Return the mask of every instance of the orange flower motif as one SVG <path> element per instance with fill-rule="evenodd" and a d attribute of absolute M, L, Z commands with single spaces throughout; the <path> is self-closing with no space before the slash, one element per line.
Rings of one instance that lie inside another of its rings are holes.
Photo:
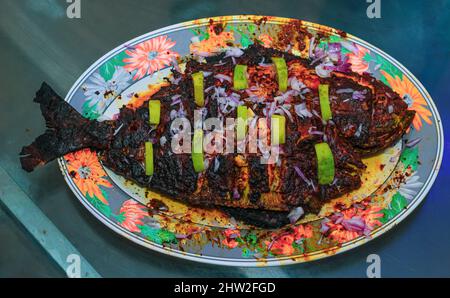
<path fill-rule="evenodd" d="M 348 231 L 342 228 L 338 228 L 334 230 L 329 234 L 329 237 L 338 242 L 341 243 L 347 242 L 352 240 L 360 236 L 357 232 L 353 231 Z"/>
<path fill-rule="evenodd" d="M 119 213 L 123 213 L 125 219 L 119 224 L 128 230 L 132 232 L 140 232 L 140 229 L 136 226 L 144 224 L 141 219 L 148 215 L 148 213 L 144 207 L 139 203 L 131 199 L 125 201 L 119 211 Z"/>
<path fill-rule="evenodd" d="M 295 241 L 302 239 L 311 238 L 313 235 L 313 230 L 312 226 L 308 225 L 299 225 L 292 227 L 292 232 L 287 232 L 281 235 L 281 236 L 276 234 L 272 234 L 272 239 L 275 239 L 271 242 L 267 241 L 264 243 L 269 247 L 270 253 L 278 255 L 291 255 L 296 251 L 293 245 Z"/>
<path fill-rule="evenodd" d="M 95 197 L 107 205 L 109 204 L 102 192 L 99 186 L 112 187 L 112 185 L 103 177 L 106 175 L 97 157 L 96 153 L 87 148 L 73 153 L 70 153 L 65 156 L 67 163 L 68 172 L 79 189 L 84 195 L 88 194 L 91 198 Z"/>
<path fill-rule="evenodd" d="M 233 229 L 229 228 L 224 231 L 225 236 L 228 238 L 234 237 L 232 238 L 240 237 L 240 231 L 236 229 Z"/>
<path fill-rule="evenodd" d="M 294 239 L 295 241 L 294 235 L 288 234 L 289 235 L 284 235 L 274 240 L 270 248 L 270 252 L 277 255 L 292 255 L 295 251 L 295 250 L 293 246 Z"/>
<path fill-rule="evenodd" d="M 225 238 L 227 239 L 222 240 L 222 244 L 228 247 L 229 248 L 235 248 L 238 244 L 238 243 L 235 239 L 231 239 Z"/>
<path fill-rule="evenodd" d="M 216 33 L 213 26 L 210 26 L 208 29 L 209 38 L 200 41 L 194 42 L 190 44 L 190 51 L 195 54 L 203 56 L 208 56 L 220 51 L 220 50 L 228 47 L 227 44 L 234 41 L 234 36 L 232 32 L 228 32 L 222 31 L 217 34 Z"/>
<path fill-rule="evenodd" d="M 385 215 L 381 212 L 380 211 L 384 208 L 374 206 L 367 209 L 362 212 L 361 215 L 365 220 L 366 225 L 370 228 L 373 229 L 382 225 L 382 223 L 377 219 L 380 219 Z"/>
<path fill-rule="evenodd" d="M 271 46 L 273 42 L 273 39 L 269 34 L 263 33 L 259 35 L 258 40 L 260 40 L 261 41 L 263 46 L 265 47 L 269 47 Z"/>
<path fill-rule="evenodd" d="M 425 100 L 417 89 L 405 75 L 401 80 L 398 76 L 394 78 L 384 71 L 380 71 L 385 77 L 392 89 L 400 95 L 407 103 L 409 107 L 408 109 L 416 111 L 415 117 L 413 121 L 413 125 L 416 130 L 420 130 L 422 126 L 422 120 L 431 125 L 432 123 L 431 118 L 431 112 L 428 110 L 426 101 Z"/>
<path fill-rule="evenodd" d="M 171 62 L 179 56 L 177 53 L 170 50 L 176 43 L 166 36 L 159 36 L 138 44 L 134 49 L 130 49 L 125 51 L 129 57 L 122 60 L 127 64 L 123 67 L 129 72 L 137 70 L 136 74 L 134 75 L 133 80 L 140 79 L 146 75 L 149 75 L 171 64 Z"/>
<path fill-rule="evenodd" d="M 313 235 L 313 230 L 312 226 L 308 225 L 304 226 L 305 225 L 300 225 L 293 227 L 295 240 L 298 240 L 302 238 L 306 239 L 307 238 L 311 238 Z"/>
<path fill-rule="evenodd" d="M 358 50 L 357 54 L 356 54 L 352 52 L 347 54 L 349 64 L 350 62 L 352 71 L 356 72 L 360 74 L 361 74 L 367 71 L 369 66 L 367 62 L 363 60 L 364 56 L 369 52 L 369 50 L 359 45 L 355 45 Z"/>
<path fill-rule="evenodd" d="M 223 241 L 222 239 L 222 244 L 230 248 L 235 248 L 238 244 L 238 243 L 235 239 L 235 238 L 240 237 L 240 231 L 236 229 L 234 229 L 228 228 L 230 229 L 226 229 L 224 232 L 226 238 Z"/>

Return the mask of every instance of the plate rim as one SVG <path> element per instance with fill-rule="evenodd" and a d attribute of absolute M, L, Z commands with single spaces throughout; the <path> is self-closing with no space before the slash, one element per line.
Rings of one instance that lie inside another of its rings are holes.
<path fill-rule="evenodd" d="M 426 187 L 421 189 L 415 196 L 413 200 L 407 207 L 388 222 L 372 232 L 369 238 L 361 236 L 344 243 L 338 247 L 337 246 L 304 255 L 279 257 L 267 259 L 263 261 L 254 259 L 235 259 L 224 257 L 207 256 L 178 250 L 155 243 L 147 239 L 138 236 L 114 223 L 90 204 L 68 176 L 64 158 L 58 158 L 59 167 L 67 184 L 83 206 L 103 224 L 118 234 L 135 243 L 155 251 L 168 255 L 192 261 L 209 264 L 230 266 L 253 267 L 288 265 L 309 262 L 325 258 L 329 256 L 343 253 L 369 242 L 387 232 L 404 220 L 423 201 L 433 185 L 440 169 L 442 163 L 444 138 L 442 122 L 437 108 L 431 96 L 419 80 L 400 62 L 377 47 L 351 34 L 346 32 L 346 38 L 356 41 L 367 48 L 374 51 L 393 64 L 406 75 L 419 90 L 425 98 L 436 120 L 437 144 L 435 159 L 431 173 L 425 182 Z M 243 23 L 267 17 L 267 23 L 277 24 L 284 24 L 290 21 L 298 21 L 300 19 L 272 16 L 244 14 L 240 15 L 230 15 L 218 16 L 196 19 L 178 23 L 157 29 L 146 33 L 124 42 L 111 50 L 92 63 L 78 78 L 69 90 L 64 100 L 68 102 L 85 79 L 102 64 L 119 51 L 125 50 L 127 44 L 134 44 L 143 39 L 145 40 L 149 38 L 207 24 L 211 20 L 230 20 L 236 23 Z M 335 28 L 305 20 L 300 20 L 305 26 L 337 33 Z"/>

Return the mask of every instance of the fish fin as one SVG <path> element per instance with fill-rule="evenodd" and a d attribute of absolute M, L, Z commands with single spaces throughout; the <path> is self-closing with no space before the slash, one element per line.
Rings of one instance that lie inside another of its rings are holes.
<path fill-rule="evenodd" d="M 108 147 L 114 133 L 114 126 L 107 122 L 99 122 L 87 119 L 80 114 L 67 102 L 62 99 L 49 85 L 44 82 L 36 94 L 34 101 L 40 104 L 42 114 L 46 121 L 47 130 L 42 135 L 38 136 L 32 144 L 23 147 L 20 153 L 20 161 L 23 169 L 29 172 L 33 171 L 37 166 L 45 164 L 68 153 L 76 151 L 80 149 L 88 147 L 96 149 L 102 149 Z"/>

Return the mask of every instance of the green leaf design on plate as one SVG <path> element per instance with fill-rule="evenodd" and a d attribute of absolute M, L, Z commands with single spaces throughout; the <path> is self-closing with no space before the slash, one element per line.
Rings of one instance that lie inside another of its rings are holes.
<path fill-rule="evenodd" d="M 88 200 L 94 207 L 96 209 L 100 212 L 107 217 L 110 217 L 112 212 L 111 211 L 110 207 L 102 202 L 102 201 L 95 196 L 93 197 L 89 196 L 89 194 L 86 194 L 86 197 Z M 107 197 L 107 193 L 102 190 L 103 195 L 106 199 Z"/>
<path fill-rule="evenodd" d="M 250 37 L 247 33 L 237 27 L 233 25 L 227 25 L 226 28 L 230 30 L 228 31 L 233 31 L 238 33 L 240 36 L 240 43 L 243 48 L 246 48 L 252 44 L 253 44 L 253 42 Z M 247 27 L 247 29 L 252 30 Z"/>
<path fill-rule="evenodd" d="M 249 37 L 246 35 L 242 35 L 241 33 L 241 37 L 240 42 L 243 47 L 246 48 L 252 44 L 253 44 L 253 40 L 252 42 Z"/>
<path fill-rule="evenodd" d="M 177 243 L 176 235 L 174 233 L 164 229 L 154 228 L 144 225 L 137 225 L 137 226 L 141 231 L 141 232 L 145 237 L 154 242 L 159 244 L 170 243 Z"/>
<path fill-rule="evenodd" d="M 250 245 L 256 245 L 257 243 L 258 237 L 253 233 L 249 233 L 245 236 L 246 242 Z"/>
<path fill-rule="evenodd" d="M 248 248 L 244 247 L 242 250 L 242 257 L 247 258 L 251 257 L 253 254 Z"/>
<path fill-rule="evenodd" d="M 305 249 L 303 241 L 302 241 L 299 243 L 298 243 L 294 241 L 292 244 L 292 247 L 297 250 L 300 254 L 303 254 L 305 251 Z"/>
<path fill-rule="evenodd" d="M 118 67 L 125 65 L 125 62 L 122 60 L 128 57 L 124 50 L 118 54 L 106 62 L 99 68 L 99 72 L 100 74 L 105 80 L 106 81 L 110 80 L 113 76 L 117 66 Z"/>
<path fill-rule="evenodd" d="M 100 117 L 101 115 L 101 114 L 97 109 L 98 104 L 96 102 L 94 105 L 90 105 L 90 104 L 92 100 L 90 98 L 83 103 L 82 109 L 82 113 L 83 117 L 87 118 L 91 120 L 94 120 Z"/>
<path fill-rule="evenodd" d="M 121 212 L 120 214 L 114 215 L 113 213 L 113 215 L 115 218 L 119 223 L 124 223 L 122 222 L 126 219 L 125 212 Z"/>
<path fill-rule="evenodd" d="M 191 29 L 191 33 L 192 31 L 195 36 L 198 36 L 200 41 L 204 40 L 208 40 L 210 36 L 208 31 L 207 30 L 199 29 L 193 30 L 195 29 Z"/>
<path fill-rule="evenodd" d="M 418 166 L 418 148 L 417 146 L 413 148 L 405 148 L 400 157 L 400 160 L 402 161 L 405 170 L 410 166 L 413 171 L 416 171 Z"/>
<path fill-rule="evenodd" d="M 384 224 L 393 218 L 403 210 L 408 204 L 408 202 L 405 197 L 398 192 L 394 194 L 391 200 L 390 204 L 390 208 L 381 210 L 383 211 L 384 217 L 379 220 Z"/>
<path fill-rule="evenodd" d="M 366 53 L 363 59 L 366 63 L 372 62 L 376 65 L 374 66 L 379 66 L 379 69 L 384 71 L 393 77 L 397 76 L 401 79 L 403 75 L 401 71 L 396 67 L 380 55 L 376 54 L 374 54 Z M 389 84 L 384 76 L 381 76 L 380 80 L 387 85 L 389 86 Z"/>

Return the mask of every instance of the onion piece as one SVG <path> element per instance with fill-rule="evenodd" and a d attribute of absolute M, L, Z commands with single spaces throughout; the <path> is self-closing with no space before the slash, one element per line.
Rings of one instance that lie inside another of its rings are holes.
<path fill-rule="evenodd" d="M 294 169 L 299 176 L 303 181 L 309 185 L 310 184 L 310 180 L 308 180 L 304 174 L 298 166 L 293 166 Z"/>
<path fill-rule="evenodd" d="M 300 103 L 302 104 L 295 105 L 294 108 L 297 115 L 302 118 L 307 117 L 312 117 L 313 115 L 306 107 L 306 103 Z"/>
<path fill-rule="evenodd" d="M 231 83 L 232 82 L 232 78 L 229 76 L 222 74 L 218 74 L 214 75 L 215 76 L 213 77 L 217 79 L 221 81 L 219 82 L 223 82 L 224 80 L 227 81 Z"/>
<path fill-rule="evenodd" d="M 405 145 L 406 147 L 411 148 L 416 146 L 422 139 L 423 138 L 418 137 L 420 138 L 416 138 L 407 142 Z"/>
<path fill-rule="evenodd" d="M 304 215 L 304 211 L 302 207 L 297 207 L 293 209 L 292 209 L 288 215 L 289 216 L 287 216 L 291 224 L 293 224 Z"/>

